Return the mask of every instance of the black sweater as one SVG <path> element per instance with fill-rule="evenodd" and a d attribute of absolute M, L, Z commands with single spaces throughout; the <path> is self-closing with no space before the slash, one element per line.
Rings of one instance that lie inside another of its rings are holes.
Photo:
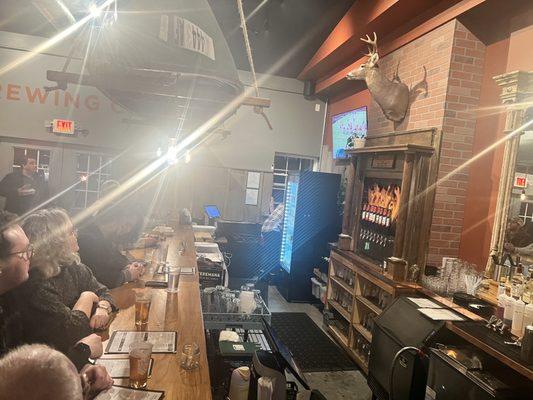
<path fill-rule="evenodd" d="M 89 324 L 90 320 L 83 312 L 71 309 L 83 291 L 92 291 L 102 299 L 113 303 L 107 288 L 98 282 L 88 268 L 82 264 L 74 264 L 70 266 L 62 267 L 61 272 L 56 276 L 46 279 L 39 270 L 34 268 L 30 270 L 30 277 L 27 282 L 10 292 L 11 312 L 7 317 L 15 319 L 18 323 L 11 323 L 6 326 L 7 347 L 24 343 L 43 343 L 55 348 L 68 355 L 73 359 L 74 355 L 70 354 L 78 341 L 94 332 Z M 18 330 L 14 334 L 13 330 Z"/>
<path fill-rule="evenodd" d="M 128 271 L 123 269 L 129 264 L 129 260 L 116 249 L 111 241 L 105 238 L 98 226 L 94 223 L 89 223 L 81 228 L 78 234 L 78 238 L 79 252 L 82 262 L 90 268 L 98 281 L 110 288 L 115 288 L 130 280 L 131 278 Z"/>

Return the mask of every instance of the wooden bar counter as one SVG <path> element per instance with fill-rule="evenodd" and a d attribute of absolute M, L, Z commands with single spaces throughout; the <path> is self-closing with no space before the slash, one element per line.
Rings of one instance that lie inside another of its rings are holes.
<path fill-rule="evenodd" d="M 194 275 L 181 275 L 178 293 L 167 293 L 166 288 L 150 288 L 152 295 L 152 303 L 149 317 L 148 330 L 161 331 L 176 331 L 178 335 L 178 345 L 176 354 L 153 354 L 154 362 L 152 373 L 147 385 L 147 389 L 160 390 L 165 391 L 165 399 L 204 400 L 211 400 L 211 391 L 199 287 L 197 268 Z M 143 287 L 145 281 L 151 280 L 156 263 L 152 261 L 141 281 L 124 285 L 111 291 L 120 311 L 110 326 L 109 334 L 116 330 L 135 330 L 134 319 L 134 293 L 132 289 Z M 197 267 L 194 243 L 194 236 L 190 226 L 178 228 L 177 232 L 171 237 L 167 239 L 169 246 L 167 260 L 172 266 Z M 198 370 L 186 371 L 180 368 L 180 356 L 183 345 L 192 342 L 198 343 L 200 350 L 200 361 Z M 104 354 L 103 358 L 122 358 L 126 355 L 108 355 Z M 123 385 L 129 383 L 115 379 L 115 384 Z M 179 251 L 183 241 L 185 249 L 180 256 Z M 134 250 L 132 254 L 138 256 Z M 106 340 L 104 347 L 108 344 Z"/>

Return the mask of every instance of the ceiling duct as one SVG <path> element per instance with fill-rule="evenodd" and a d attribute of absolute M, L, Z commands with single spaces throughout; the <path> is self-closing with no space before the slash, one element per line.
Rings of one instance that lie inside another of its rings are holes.
<path fill-rule="evenodd" d="M 79 82 L 95 86 L 115 102 L 151 123 L 175 132 L 188 134 L 224 109 L 220 123 L 235 111 L 240 104 L 228 108 L 230 102 L 243 93 L 243 86 L 239 80 L 234 61 L 222 32 L 206 0 L 136 0 L 124 1 L 118 0 L 116 13 L 113 5 L 97 17 L 92 33 L 85 29 L 82 40 L 90 44 L 87 61 L 88 74 L 80 77 L 67 71 L 48 71 L 48 79 L 58 83 L 59 88 L 65 88 L 67 83 Z"/>

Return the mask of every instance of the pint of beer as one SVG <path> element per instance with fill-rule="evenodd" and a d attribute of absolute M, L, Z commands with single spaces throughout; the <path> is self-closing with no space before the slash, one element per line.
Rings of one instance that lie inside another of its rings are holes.
<path fill-rule="evenodd" d="M 130 370 L 130 387 L 137 389 L 146 387 L 147 384 L 148 374 L 153 345 L 148 342 L 136 342 L 131 344 L 129 356 Z"/>
<path fill-rule="evenodd" d="M 149 292 L 143 291 L 135 291 L 135 325 L 137 330 L 142 331 L 146 331 L 148 326 L 148 322 L 151 303 L 151 296 Z"/>

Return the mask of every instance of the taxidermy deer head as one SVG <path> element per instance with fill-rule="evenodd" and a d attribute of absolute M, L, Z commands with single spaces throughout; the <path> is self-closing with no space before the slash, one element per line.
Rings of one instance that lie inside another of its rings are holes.
<path fill-rule="evenodd" d="M 368 44 L 369 53 L 365 55 L 369 57 L 368 61 L 347 74 L 347 79 L 352 80 L 364 80 L 373 98 L 381 108 L 387 119 L 397 122 L 401 122 L 405 117 L 409 103 L 409 87 L 400 81 L 398 76 L 394 77 L 392 81 L 385 77 L 377 65 L 379 58 L 377 50 L 377 36 L 375 32 L 373 41 L 367 34 L 365 38 L 361 38 L 362 41 Z"/>

